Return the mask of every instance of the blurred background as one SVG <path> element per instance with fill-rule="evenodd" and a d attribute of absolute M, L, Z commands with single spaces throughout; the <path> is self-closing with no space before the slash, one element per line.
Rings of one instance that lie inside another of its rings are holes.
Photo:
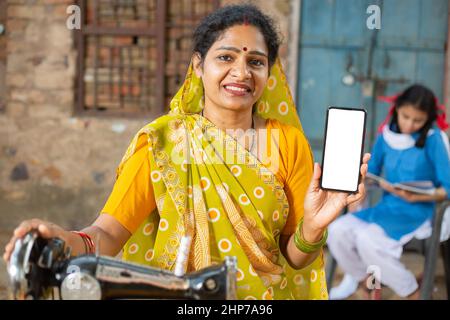
<path fill-rule="evenodd" d="M 366 150 L 370 150 L 378 125 L 387 114 L 388 105 L 377 100 L 377 96 L 394 94 L 417 81 L 431 88 L 450 111 L 449 54 L 447 47 L 449 36 L 449 0 L 259 0 L 249 1 L 201 0 L 0 0 L 0 247 L 2 252 L 14 228 L 21 220 L 36 217 L 52 221 L 68 229 L 79 229 L 91 223 L 102 208 L 113 185 L 116 167 L 134 134 L 145 124 L 167 111 L 168 103 L 183 81 L 191 55 L 191 33 L 200 19 L 218 7 L 233 3 L 254 3 L 275 19 L 284 38 L 280 53 L 305 131 L 313 149 L 316 162 L 320 161 L 326 108 L 330 105 L 367 108 L 368 114 Z M 434 299 L 447 299 L 442 261 L 438 261 Z M 412 253 L 403 257 L 408 265 L 419 275 L 423 267 L 423 256 Z M 371 4 L 380 7 L 381 28 L 370 28 L 373 15 L 366 10 Z M 0 263 L 0 298 L 6 298 L 7 278 L 3 259 Z M 71 28 L 78 19 L 81 24 L 80 30 Z M 396 299 L 388 290 L 383 298 Z M 336 279 L 342 276 L 338 270 Z"/>

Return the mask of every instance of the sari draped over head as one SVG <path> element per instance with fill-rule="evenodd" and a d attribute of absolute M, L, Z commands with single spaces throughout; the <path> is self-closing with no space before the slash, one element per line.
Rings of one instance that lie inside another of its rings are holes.
<path fill-rule="evenodd" d="M 203 86 L 200 78 L 196 76 L 191 63 L 184 83 L 170 103 L 170 112 L 142 128 L 133 139 L 117 170 L 119 176 L 125 163 L 134 154 L 138 138 L 142 135 L 147 135 L 149 150 L 150 176 L 148 180 L 152 185 L 157 208 L 146 219 L 128 241 L 123 250 L 123 260 L 174 271 L 181 240 L 185 236 L 192 237 L 184 272 L 189 272 L 222 262 L 226 256 L 235 256 L 237 260 L 237 295 L 239 299 L 328 299 L 323 264 L 323 251 L 312 264 L 301 270 L 292 269 L 280 251 L 279 238 L 289 212 L 289 205 L 283 186 L 272 172 L 233 138 L 199 114 L 203 107 Z M 265 119 L 273 119 L 302 129 L 280 62 L 278 58 L 271 70 L 264 92 L 254 107 L 254 113 Z M 230 152 L 231 158 L 240 157 L 242 161 L 229 164 Z"/>

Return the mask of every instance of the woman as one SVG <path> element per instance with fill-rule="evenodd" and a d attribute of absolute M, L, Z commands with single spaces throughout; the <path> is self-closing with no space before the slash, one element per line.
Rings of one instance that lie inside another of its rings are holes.
<path fill-rule="evenodd" d="M 124 259 L 173 271 L 182 237 L 188 236 L 191 240 L 185 271 L 190 272 L 222 261 L 226 255 L 236 256 L 238 263 L 237 286 L 239 299 L 327 299 L 321 247 L 326 239 L 325 230 L 345 206 L 364 196 L 364 184 L 360 184 L 358 193 L 352 195 L 324 191 L 319 189 L 320 167 L 313 163 L 310 148 L 302 132 L 280 63 L 277 59 L 279 40 L 271 20 L 253 6 L 241 5 L 222 8 L 204 19 L 194 33 L 194 54 L 184 83 L 171 103 L 171 112 L 141 129 L 133 140 L 118 168 L 115 186 L 102 212 L 93 225 L 77 234 L 40 220 L 25 221 L 15 230 L 13 238 L 6 248 L 5 259 L 9 258 L 15 240 L 34 227 L 45 237 L 61 237 L 72 247 L 75 254 L 85 254 L 84 239 L 88 250 L 93 248 L 90 239 L 99 239 L 100 254 L 115 256 L 124 246 Z M 365 155 L 361 172 L 365 176 L 369 155 Z M 260 151 L 268 148 L 271 153 Z"/>

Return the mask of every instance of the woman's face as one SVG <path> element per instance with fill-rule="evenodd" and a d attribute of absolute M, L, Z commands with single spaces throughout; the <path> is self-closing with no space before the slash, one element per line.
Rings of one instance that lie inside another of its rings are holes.
<path fill-rule="evenodd" d="M 211 106 L 238 111 L 247 110 L 252 107 L 262 94 L 269 75 L 268 50 L 262 34 L 259 29 L 251 25 L 236 25 L 226 30 L 211 47 L 204 58 L 203 65 L 198 54 L 194 54 L 193 62 L 196 75 L 202 78 L 205 95 L 205 106 Z"/>
<path fill-rule="evenodd" d="M 418 109 L 411 105 L 407 104 L 400 107 L 397 111 L 398 117 L 397 121 L 399 126 L 400 132 L 406 134 L 411 134 L 421 129 L 425 124 L 428 119 L 427 113 Z"/>

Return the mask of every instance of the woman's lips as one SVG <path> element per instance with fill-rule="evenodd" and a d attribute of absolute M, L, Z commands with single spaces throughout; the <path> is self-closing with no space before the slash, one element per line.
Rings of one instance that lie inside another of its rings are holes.
<path fill-rule="evenodd" d="M 251 90 L 248 86 L 239 84 L 227 84 L 223 86 L 226 92 L 236 96 L 243 96 L 251 92 Z"/>

